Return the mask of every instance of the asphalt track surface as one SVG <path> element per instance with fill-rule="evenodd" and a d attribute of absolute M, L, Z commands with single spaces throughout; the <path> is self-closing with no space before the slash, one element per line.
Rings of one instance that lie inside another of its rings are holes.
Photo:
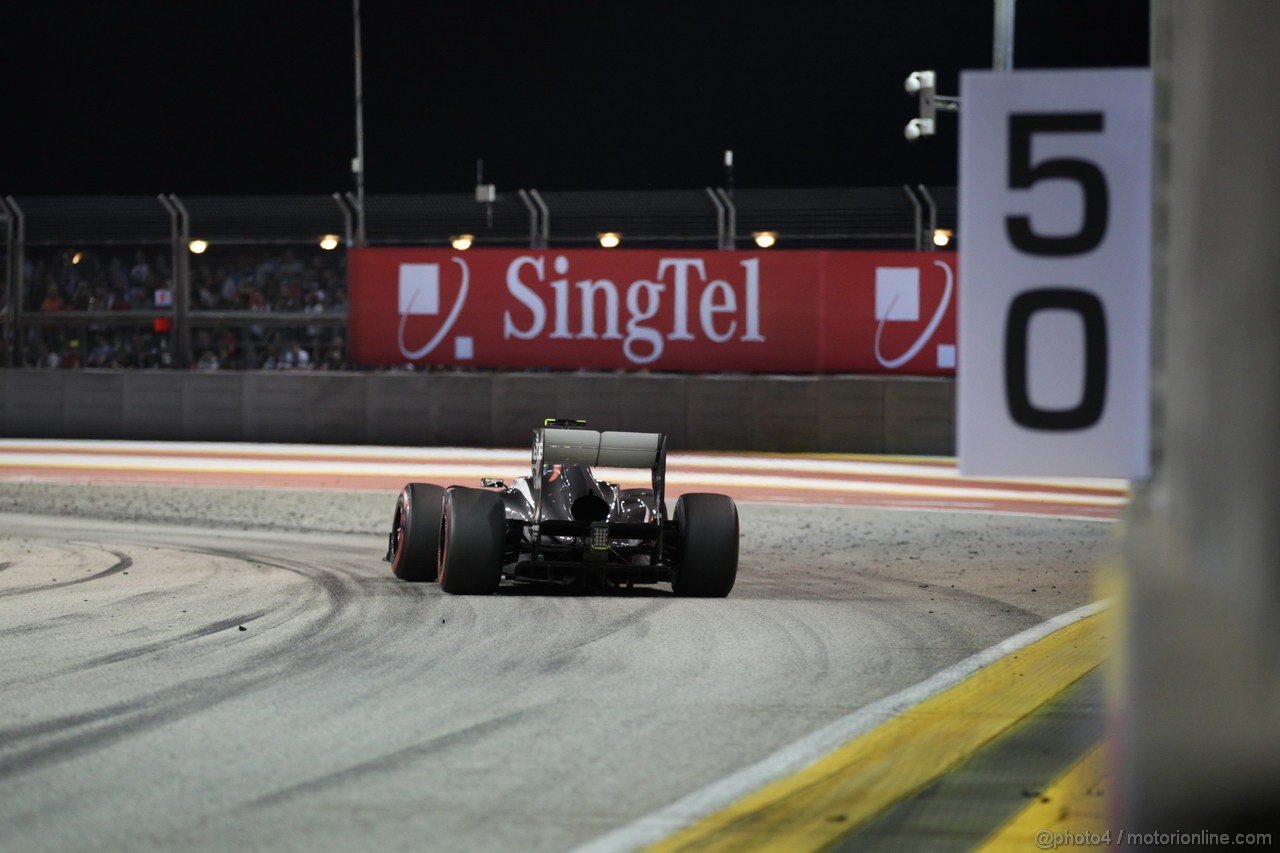
<path fill-rule="evenodd" d="M 1093 600 L 1093 570 L 1114 548 L 1115 525 L 1046 515 L 794 505 L 807 494 L 790 488 L 788 505 L 742 502 L 742 557 L 738 584 L 728 600 L 682 600 L 660 588 L 627 594 L 573 595 L 542 587 L 516 587 L 489 598 L 445 597 L 436 585 L 399 583 L 380 560 L 396 492 L 362 488 L 259 488 L 112 483 L 112 472 L 65 467 L 35 475 L 5 461 L 0 487 L 0 850 L 566 850 L 604 836 L 725 777 L 824 726 L 1041 622 Z M 171 461 L 171 479 L 196 480 L 198 475 Z"/>

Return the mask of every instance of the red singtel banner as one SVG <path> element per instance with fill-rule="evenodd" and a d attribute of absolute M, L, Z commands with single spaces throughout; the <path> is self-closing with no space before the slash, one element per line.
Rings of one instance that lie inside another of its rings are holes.
<path fill-rule="evenodd" d="M 354 363 L 372 366 L 414 364 L 524 369 L 621 369 L 688 372 L 877 373 L 955 375 L 955 255 L 950 253 L 832 251 L 488 250 L 455 251 L 405 248 L 356 248 L 349 255 L 349 354 Z"/>

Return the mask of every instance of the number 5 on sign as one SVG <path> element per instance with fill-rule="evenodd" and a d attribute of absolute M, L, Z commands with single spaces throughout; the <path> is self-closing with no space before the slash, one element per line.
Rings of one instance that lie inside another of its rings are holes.
<path fill-rule="evenodd" d="M 1151 137 L 1152 131 L 1151 78 L 1148 70 L 1085 70 L 1071 71 L 969 72 L 962 75 L 960 129 L 960 260 L 957 431 L 961 472 L 966 475 L 1147 477 L 1149 467 Z"/>

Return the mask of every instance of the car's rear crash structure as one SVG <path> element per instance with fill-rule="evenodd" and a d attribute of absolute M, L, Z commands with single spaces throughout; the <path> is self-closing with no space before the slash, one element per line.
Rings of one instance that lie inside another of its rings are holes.
<path fill-rule="evenodd" d="M 734 585 L 738 560 L 738 514 L 732 498 L 717 494 L 685 494 L 676 501 L 674 517 L 668 517 L 664 495 L 667 439 L 660 433 L 596 432 L 579 421 L 553 420 L 533 432 L 532 473 L 508 485 L 500 480 L 483 480 L 483 489 L 410 482 L 398 497 L 386 556 L 396 576 L 407 581 L 439 581 L 444 591 L 457 594 L 489 594 L 498 589 L 502 579 L 621 586 L 669 582 L 677 595 L 726 597 Z M 652 488 L 625 488 L 595 479 L 594 466 L 650 469 Z"/>

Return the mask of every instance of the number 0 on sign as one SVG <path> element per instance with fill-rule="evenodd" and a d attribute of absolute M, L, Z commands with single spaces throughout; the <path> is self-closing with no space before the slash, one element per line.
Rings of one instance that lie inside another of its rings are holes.
<path fill-rule="evenodd" d="M 957 432 L 961 472 L 966 475 L 1146 477 L 1149 465 L 1151 79 L 1148 70 L 965 72 L 961 82 L 959 355 Z"/>

